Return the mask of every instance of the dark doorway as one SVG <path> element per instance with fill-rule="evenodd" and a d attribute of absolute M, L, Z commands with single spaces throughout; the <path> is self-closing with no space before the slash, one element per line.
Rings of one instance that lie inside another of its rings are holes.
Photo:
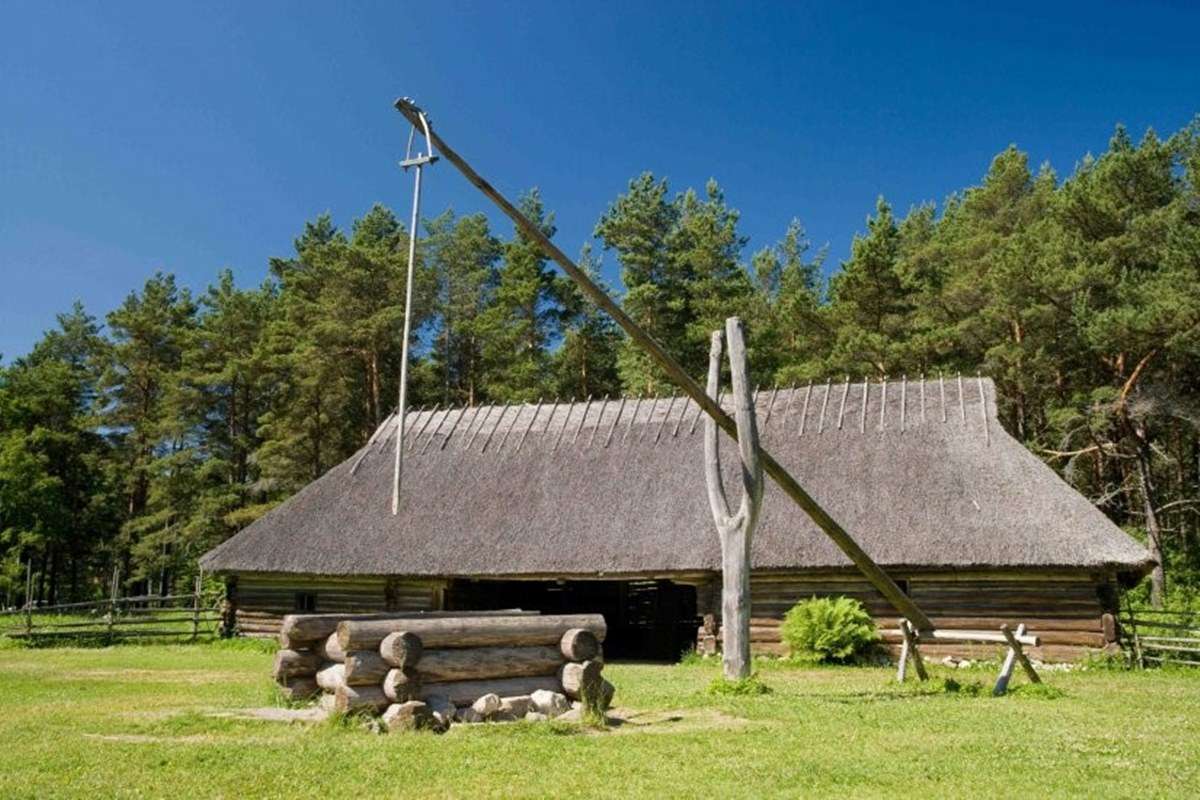
<path fill-rule="evenodd" d="M 571 581 L 471 580 L 454 580 L 445 593 L 445 607 L 449 610 L 487 610 L 518 608 L 546 613 L 601 613 L 605 618 L 608 628 L 604 649 L 606 658 L 666 661 L 676 661 L 682 653 L 694 646 L 699 619 L 697 615 L 695 588 L 665 580 L 608 581 L 598 580 Z"/>

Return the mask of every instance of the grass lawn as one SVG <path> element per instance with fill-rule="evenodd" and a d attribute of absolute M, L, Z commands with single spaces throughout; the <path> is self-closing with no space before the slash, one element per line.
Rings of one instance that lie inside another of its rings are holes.
<path fill-rule="evenodd" d="M 719 671 L 714 664 L 672 666 L 613 664 L 606 670 L 630 721 L 616 729 L 592 731 L 564 724 L 459 725 L 451 733 L 375 736 L 349 724 L 293 725 L 216 717 L 211 712 L 275 704 L 267 675 L 271 655 L 253 642 L 118 647 L 99 649 L 24 649 L 0 644 L 0 798 L 109 797 L 272 797 L 331 798 L 445 796 L 732 797 L 795 796 L 893 797 L 1200 796 L 1200 672 L 1089 670 L 1045 675 L 1053 692 L 1029 691 L 1019 673 L 1009 698 L 989 697 L 992 670 L 936 668 L 932 685 L 899 687 L 888 668 L 792 668 L 764 662 L 759 675 L 774 691 L 764 696 L 710 696 L 705 689 Z M 946 690 L 949 675 L 963 688 Z"/>

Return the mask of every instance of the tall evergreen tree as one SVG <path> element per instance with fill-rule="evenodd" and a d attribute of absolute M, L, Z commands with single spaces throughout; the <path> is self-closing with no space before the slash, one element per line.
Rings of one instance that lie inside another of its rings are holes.
<path fill-rule="evenodd" d="M 554 356 L 558 396 L 580 399 L 592 396 L 617 395 L 621 390 L 618 366 L 618 355 L 622 340 L 619 328 L 611 318 L 584 295 L 570 279 L 564 276 L 559 279 L 560 287 L 558 293 L 563 302 L 564 328 L 562 341 Z M 577 264 L 596 282 L 608 292 L 607 287 L 600 276 L 600 261 L 586 244 Z"/>
<path fill-rule="evenodd" d="M 647 172 L 630 181 L 627 193 L 619 197 L 602 216 L 595 228 L 595 236 L 600 239 L 605 249 L 614 251 L 621 266 L 621 278 L 625 291 L 623 302 L 624 308 L 636 322 L 678 359 L 687 349 L 687 327 L 690 320 L 685 277 L 677 272 L 678 263 L 670 258 L 669 241 L 679 217 L 679 207 L 668 199 L 668 183 Z M 621 348 L 618 367 L 622 382 L 627 390 L 639 393 L 653 393 L 666 385 L 664 376 L 635 343 L 626 339 Z"/>
<path fill-rule="evenodd" d="M 496 263 L 502 253 L 500 243 L 490 232 L 486 217 L 480 214 L 457 218 L 450 210 L 428 223 L 427 257 L 435 277 L 437 289 L 435 342 L 431 355 L 442 402 L 457 404 L 475 404 L 482 398 L 484 382 L 483 339 L 481 335 L 481 315 L 493 301 L 497 278 Z"/>
<path fill-rule="evenodd" d="M 539 245 L 518 229 L 512 240 L 505 245 L 492 303 L 479 315 L 478 324 L 487 371 L 485 382 L 488 395 L 493 399 L 506 402 L 529 402 L 554 393 L 549 348 L 559 335 L 561 311 L 554 272 L 550 269 Z M 520 210 L 549 238 L 555 231 L 552 216 L 546 213 L 539 192 L 535 189 L 521 197 Z"/>

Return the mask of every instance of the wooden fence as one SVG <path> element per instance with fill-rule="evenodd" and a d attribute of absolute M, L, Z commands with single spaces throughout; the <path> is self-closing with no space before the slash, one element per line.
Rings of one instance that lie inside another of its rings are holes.
<path fill-rule="evenodd" d="M 1122 644 L 1134 662 L 1141 668 L 1149 664 L 1171 664 L 1200 667 L 1200 613 L 1130 609 L 1121 617 Z"/>
<path fill-rule="evenodd" d="M 0 612 L 0 635 L 40 643 L 87 641 L 107 643 L 129 639 L 161 639 L 194 641 L 200 638 L 219 635 L 221 622 L 221 594 L 204 592 L 198 578 L 191 593 L 168 595 L 111 596 L 108 600 L 37 606 L 28 597 L 23 608 Z"/>

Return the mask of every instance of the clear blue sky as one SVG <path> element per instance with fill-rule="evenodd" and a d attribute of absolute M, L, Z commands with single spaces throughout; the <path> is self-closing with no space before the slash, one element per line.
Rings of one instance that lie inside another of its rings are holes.
<path fill-rule="evenodd" d="M 407 128 L 390 103 L 397 94 L 413 94 L 430 112 L 444 136 L 488 178 L 511 194 L 536 184 L 557 216 L 560 245 L 576 253 L 607 204 L 643 169 L 667 176 L 675 189 L 718 178 L 755 249 L 776 240 L 794 215 L 839 259 L 880 193 L 902 210 L 978 181 L 993 155 L 1011 142 L 1066 174 L 1085 152 L 1102 150 L 1116 122 L 1172 133 L 1200 111 L 1200 11 L 1194 3 L 965 4 L 942 8 L 909 2 L 877 5 L 597 3 L 157 3 L 10 2 L 4 4 L 0 36 L 0 351 L 7 360 L 22 353 L 77 298 L 100 317 L 157 269 L 174 271 L 185 285 L 201 290 L 223 266 L 231 266 L 244 286 L 263 280 L 268 256 L 287 254 L 304 221 L 328 209 L 343 226 L 378 200 L 407 217 L 411 182 L 396 167 Z M 487 209 L 483 200 L 444 162 L 428 172 L 427 211 Z"/>

